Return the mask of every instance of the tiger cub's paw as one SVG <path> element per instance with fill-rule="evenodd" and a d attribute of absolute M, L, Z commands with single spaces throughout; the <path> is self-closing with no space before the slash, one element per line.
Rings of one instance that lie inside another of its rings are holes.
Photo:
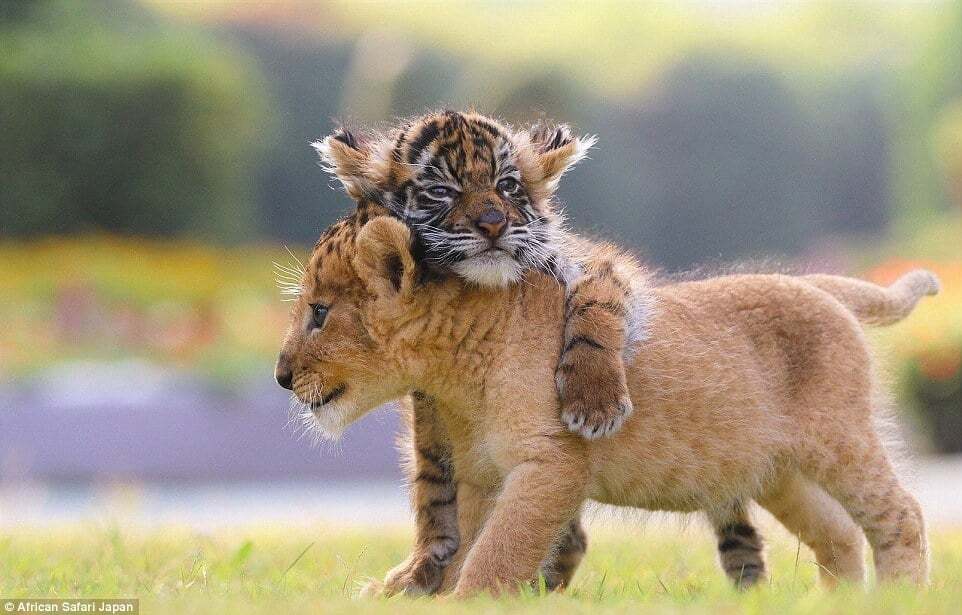
<path fill-rule="evenodd" d="M 362 585 L 359 592 L 359 596 L 365 598 L 373 598 L 385 596 L 384 589 L 384 585 L 382 582 L 375 579 L 371 579 Z"/>
<path fill-rule="evenodd" d="M 623 365 L 619 357 L 602 357 L 595 353 L 592 361 L 581 361 L 562 364 L 556 372 L 556 382 L 561 404 L 561 419 L 568 430 L 590 440 L 610 436 L 618 431 L 633 411 L 633 407 L 626 384 Z"/>
<path fill-rule="evenodd" d="M 413 597 L 435 593 L 441 583 L 444 567 L 435 557 L 427 553 L 423 554 L 413 554 L 406 560 L 388 572 L 383 583 L 376 581 L 369 582 L 361 591 L 361 596 L 380 597 L 389 597 L 401 593 Z"/>

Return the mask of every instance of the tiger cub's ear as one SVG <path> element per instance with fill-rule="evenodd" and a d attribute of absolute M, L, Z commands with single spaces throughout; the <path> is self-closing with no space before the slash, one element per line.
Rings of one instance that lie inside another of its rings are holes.
<path fill-rule="evenodd" d="M 543 187 L 547 192 L 552 193 L 556 190 L 559 180 L 565 172 L 586 157 L 588 150 L 598 141 L 596 136 L 588 135 L 581 137 L 573 136 L 568 126 L 564 124 L 554 126 L 541 123 L 536 125 L 529 130 L 530 141 L 535 153 L 542 176 Z"/>
<path fill-rule="evenodd" d="M 344 188 L 346 193 L 356 200 L 377 192 L 376 180 L 372 175 L 372 145 L 354 133 L 342 128 L 321 140 L 311 144 L 320 156 L 323 169 L 337 178 Z"/>

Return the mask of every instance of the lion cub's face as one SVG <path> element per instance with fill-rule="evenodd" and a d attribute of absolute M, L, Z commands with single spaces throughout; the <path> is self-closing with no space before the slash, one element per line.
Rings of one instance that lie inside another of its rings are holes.
<path fill-rule="evenodd" d="M 410 226 L 422 247 L 425 260 L 439 268 L 450 270 L 466 280 L 483 286 L 502 287 L 519 280 L 525 270 L 534 269 L 554 273 L 559 249 L 560 217 L 549 202 L 562 173 L 583 156 L 594 140 L 574 138 L 565 126 L 543 127 L 515 132 L 490 118 L 471 113 L 446 112 L 430 114 L 403 125 L 383 137 L 361 138 L 343 130 L 315 145 L 329 169 L 335 173 L 352 196 L 377 201 Z"/>
<path fill-rule="evenodd" d="M 390 329 L 390 315 L 402 302 L 402 287 L 407 294 L 414 274 L 398 269 L 413 264 L 407 245 L 410 237 L 406 228 L 396 221 L 383 218 L 378 222 L 392 222 L 391 232 L 401 231 L 401 236 L 375 232 L 384 224 L 373 224 L 373 231 L 362 231 L 355 242 L 356 229 L 351 219 L 338 223 L 322 236 L 315 247 L 300 284 L 299 294 L 292 309 L 290 323 L 275 369 L 278 384 L 293 391 L 294 401 L 302 406 L 300 417 L 308 430 L 333 438 L 368 411 L 405 393 L 398 363 L 394 361 L 385 335 Z M 396 253 L 398 249 L 404 249 L 405 259 Z"/>

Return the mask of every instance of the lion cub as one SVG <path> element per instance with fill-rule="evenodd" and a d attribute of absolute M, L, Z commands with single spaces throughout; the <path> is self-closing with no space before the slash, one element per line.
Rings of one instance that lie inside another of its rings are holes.
<path fill-rule="evenodd" d="M 925 583 L 929 569 L 922 510 L 897 479 L 876 428 L 878 392 L 861 323 L 888 324 L 906 316 L 922 296 L 938 292 L 937 280 L 924 270 L 910 273 L 888 288 L 836 276 L 742 275 L 651 287 L 643 360 L 628 360 L 627 381 L 636 411 L 612 437 L 587 441 L 559 425 L 554 374 L 563 340 L 565 293 L 551 276 L 527 272 L 521 284 L 485 289 L 454 278 L 426 282 L 407 226 L 370 208 L 322 237 L 312 254 L 276 369 L 276 377 L 308 407 L 305 418 L 324 433 L 335 434 L 372 409 L 415 389 L 438 400 L 437 411 L 448 437 L 457 485 L 459 544 L 440 586 L 460 596 L 501 591 L 532 579 L 585 500 L 654 510 L 703 511 L 720 526 L 737 519 L 754 499 L 813 549 L 825 581 L 864 580 L 861 533 L 872 547 L 878 579 Z"/>

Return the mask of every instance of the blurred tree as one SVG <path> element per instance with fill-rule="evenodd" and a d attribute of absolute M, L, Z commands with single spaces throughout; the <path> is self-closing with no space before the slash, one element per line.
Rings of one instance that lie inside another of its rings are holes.
<path fill-rule="evenodd" d="M 761 253 L 790 254 L 798 252 L 820 227 L 823 215 L 812 180 L 811 137 L 802 111 L 794 104 L 792 94 L 763 66 L 719 60 L 712 56 L 692 56 L 668 72 L 654 90 L 655 96 L 638 110 L 625 112 L 609 134 L 602 134 L 602 144 L 591 166 L 607 168 L 616 176 L 601 185 L 616 186 L 620 194 L 608 191 L 602 208 L 595 212 L 601 224 L 632 244 L 644 246 L 656 262 L 672 268 L 689 267 L 692 263 L 731 260 Z"/>
<path fill-rule="evenodd" d="M 938 161 L 937 126 L 946 106 L 962 96 L 962 0 L 956 0 L 938 5 L 941 28 L 928 39 L 926 47 L 907 62 L 890 89 L 892 141 L 894 145 L 892 172 L 895 198 L 898 204 L 898 219 L 900 235 L 913 234 L 931 222 L 949 207 L 949 198 Z"/>
<path fill-rule="evenodd" d="M 323 229 L 349 208 L 349 201 L 340 190 L 334 190 L 329 178 L 319 167 L 317 155 L 309 143 L 330 133 L 339 121 L 351 122 L 351 117 L 340 116 L 341 96 L 350 56 L 350 46 L 319 43 L 311 39 L 277 36 L 274 32 L 248 28 L 230 30 L 231 38 L 251 55 L 262 73 L 269 76 L 268 88 L 272 103 L 266 111 L 274 127 L 274 136 L 265 146 L 261 163 L 255 171 L 258 227 L 270 237 L 311 244 Z"/>
<path fill-rule="evenodd" d="M 835 234 L 876 235 L 886 230 L 892 213 L 890 142 L 885 114 L 884 89 L 887 84 L 885 74 L 863 69 L 858 71 L 842 72 L 837 78 L 829 80 L 816 90 L 804 93 L 810 134 L 812 181 L 819 189 L 811 197 L 817 200 L 824 216 L 824 230 Z"/>
<path fill-rule="evenodd" d="M 959 100 L 945 109 L 940 118 L 935 131 L 938 155 L 940 160 L 940 165 L 946 180 L 947 189 L 957 206 L 962 206 L 962 99 Z"/>
<path fill-rule="evenodd" d="M 46 3 L 49 0 L 9 0 L 4 2 L 0 2 L 0 26 L 11 24 L 29 19 L 32 15 L 42 3 Z"/>
<path fill-rule="evenodd" d="M 421 114 L 426 110 L 440 106 L 457 107 L 451 98 L 460 80 L 460 66 L 450 58 L 422 50 L 415 54 L 414 58 L 396 80 L 392 92 L 391 105 L 393 112 L 403 117 L 413 116 Z M 353 105 L 353 101 L 345 100 L 344 104 L 349 108 Z"/>
<path fill-rule="evenodd" d="M 576 227 L 613 237 L 637 248 L 654 262 L 677 270 L 705 262 L 732 261 L 760 255 L 796 256 L 824 232 L 870 232 L 885 227 L 888 215 L 888 157 L 885 130 L 870 78 L 838 80 L 828 91 L 812 94 L 806 104 L 766 65 L 719 54 L 695 54 L 668 70 L 644 101 L 621 101 L 619 113 L 599 100 L 589 125 L 599 126 L 600 142 L 590 161 L 562 184 L 569 215 Z"/>
<path fill-rule="evenodd" d="M 226 239 L 248 236 L 253 227 L 250 170 L 262 136 L 263 93 L 253 72 L 208 40 L 168 27 L 161 32 L 132 5 L 118 1 L 86 11 L 87 5 L 61 1 L 41 2 L 25 19 L 3 23 L 0 33 L 4 52 L 0 59 L 0 143 L 0 233 L 31 235 L 91 230 L 143 234 L 189 234 Z"/>
<path fill-rule="evenodd" d="M 520 125 L 545 117 L 573 123 L 579 132 L 597 132 L 602 139 L 590 159 L 563 181 L 560 195 L 577 230 L 609 236 L 642 250 L 658 263 L 678 269 L 699 261 L 734 260 L 759 253 L 797 254 L 824 232 L 878 232 L 889 219 L 890 145 L 880 110 L 889 105 L 876 62 L 831 72 L 815 61 L 789 76 L 780 58 L 759 59 L 763 47 L 725 48 L 713 40 L 705 53 L 680 52 L 658 62 L 662 78 L 645 82 L 650 66 L 618 46 L 619 63 L 637 68 L 636 82 L 647 92 L 603 87 L 572 69 L 574 61 L 513 63 L 450 52 L 421 29 L 411 33 L 373 22 L 345 35 L 336 19 L 324 20 L 324 37 L 276 7 L 238 12 L 207 8 L 222 17 L 189 31 L 129 0 L 80 5 L 62 0 L 37 0 L 24 9 L 0 14 L 0 35 L 5 53 L 0 56 L 0 125 L 7 139 L 0 146 L 1 197 L 0 232 L 22 234 L 99 228 L 121 232 L 238 236 L 257 230 L 277 239 L 311 243 L 321 229 L 352 206 L 342 193 L 331 189 L 308 143 L 328 133 L 337 122 L 368 124 L 443 106 L 476 107 Z M 944 59 L 941 90 L 917 95 L 935 110 L 944 107 L 944 90 L 959 61 Z M 904 195 L 908 172 L 897 169 Z M 949 32 L 943 50 L 959 37 Z M 210 42 L 227 37 L 230 48 Z"/>
<path fill-rule="evenodd" d="M 585 120 L 592 115 L 596 107 L 606 105 L 589 94 L 585 87 L 558 70 L 553 70 L 540 73 L 525 74 L 518 84 L 500 93 L 494 83 L 485 89 L 500 95 L 492 96 L 495 106 L 493 113 L 520 126 L 531 124 L 542 118 L 548 121 L 561 121 L 583 129 L 586 125 Z"/>

